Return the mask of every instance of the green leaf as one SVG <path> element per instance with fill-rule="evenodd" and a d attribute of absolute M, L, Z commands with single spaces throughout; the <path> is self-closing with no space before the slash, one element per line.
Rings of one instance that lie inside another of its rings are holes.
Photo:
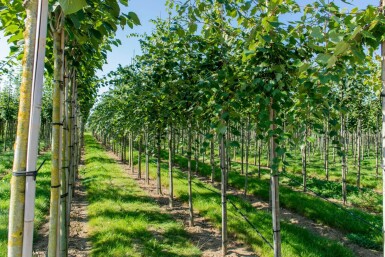
<path fill-rule="evenodd" d="M 322 29 L 319 27 L 315 27 L 312 29 L 311 36 L 317 39 L 322 39 L 323 37 Z"/>
<path fill-rule="evenodd" d="M 136 13 L 132 12 L 130 12 L 129 11 L 128 16 L 135 25 L 141 25 L 141 23 Z"/>
<path fill-rule="evenodd" d="M 349 44 L 343 41 L 340 42 L 336 45 L 334 55 L 340 55 L 345 53 L 349 48 Z"/>
<path fill-rule="evenodd" d="M 316 59 L 317 59 L 317 61 L 323 64 L 327 64 L 329 60 L 331 57 L 331 55 L 327 54 L 319 54 Z"/>
<path fill-rule="evenodd" d="M 327 63 L 327 68 L 330 68 L 331 67 L 337 62 L 338 58 L 334 55 L 330 57 Z"/>
<path fill-rule="evenodd" d="M 87 6 L 87 4 L 86 0 L 59 0 L 60 5 L 63 10 L 64 14 L 68 15 L 77 12 L 86 6 Z"/>
<path fill-rule="evenodd" d="M 120 3 L 125 6 L 128 6 L 128 0 L 120 0 Z"/>
<path fill-rule="evenodd" d="M 220 122 L 217 126 L 216 130 L 217 132 L 217 134 L 224 135 L 225 135 L 227 130 L 227 126 L 225 124 L 221 123 Z"/>
<path fill-rule="evenodd" d="M 308 69 L 311 65 L 308 63 L 303 63 L 299 68 L 299 72 L 301 73 L 308 70 Z"/>

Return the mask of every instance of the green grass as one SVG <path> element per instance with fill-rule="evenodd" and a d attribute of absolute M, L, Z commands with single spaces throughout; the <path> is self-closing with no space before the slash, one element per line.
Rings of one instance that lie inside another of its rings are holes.
<path fill-rule="evenodd" d="M 12 168 L 13 156 L 13 152 L 9 151 L 5 152 L 0 152 L 0 179 Z"/>
<path fill-rule="evenodd" d="M 50 154 L 46 154 L 39 156 L 38 165 L 44 160 L 42 159 L 47 159 L 47 161 L 40 171 L 37 180 L 36 200 L 35 217 L 35 230 L 34 239 L 36 242 L 37 236 L 37 230 L 45 221 L 45 216 L 49 209 L 50 187 Z M 0 256 L 7 256 L 8 222 L 9 203 L 10 197 L 10 183 L 11 175 L 7 173 L 0 181 Z M 0 174 L 11 168 L 13 159 L 13 153 L 10 152 L 5 155 L 1 155 Z"/>
<path fill-rule="evenodd" d="M 371 212 L 381 214 L 382 212 L 382 195 L 370 188 L 362 188 L 360 189 L 351 183 L 347 185 L 347 197 L 348 203 L 366 212 Z M 335 199 L 341 201 L 342 197 L 342 186 L 341 182 L 333 181 L 327 181 L 311 174 L 312 175 L 308 175 L 307 184 L 307 188 L 324 197 Z M 295 188 L 297 190 L 303 190 L 302 183 L 302 175 L 297 172 L 296 173 L 288 171 L 288 174 L 291 179 L 281 176 L 281 184 Z M 232 162 L 232 171 L 240 173 L 241 171 L 241 164 L 237 162 Z M 269 170 L 262 166 L 261 170 L 262 178 L 267 179 L 269 178 Z M 249 174 L 256 176 L 258 172 L 258 167 L 251 165 L 249 167 Z M 219 166 L 218 162 L 216 166 Z"/>
<path fill-rule="evenodd" d="M 350 236 L 349 238 L 361 238 L 363 242 L 371 242 L 360 245 L 374 249 L 381 249 L 382 243 L 382 235 L 380 231 L 373 231 L 367 224 L 357 220 L 350 215 L 335 206 L 335 205 L 316 197 L 284 186 L 280 186 L 280 202 L 281 206 L 317 222 L 325 224 L 338 229 Z M 269 201 L 269 174 L 264 172 L 261 180 L 256 177 L 249 177 L 248 183 L 249 185 L 249 193 L 254 195 L 266 201 Z M 382 228 L 382 220 L 380 215 L 372 214 L 353 208 L 349 208 L 349 211 Z M 244 187 L 244 183 L 245 177 L 238 172 L 229 172 L 229 185 L 241 189 Z M 199 162 L 199 173 L 208 177 L 211 175 L 211 165 Z M 187 159 L 181 156 L 177 155 L 175 160 L 177 164 L 183 168 L 187 168 Z M 216 180 L 220 180 L 220 170 L 216 168 Z M 166 158 L 167 153 L 163 152 L 163 157 Z M 355 242 L 360 244 L 360 240 L 354 240 Z M 192 167 L 195 167 L 195 162 L 193 162 Z M 233 167 L 237 165 L 236 163 Z"/>
<path fill-rule="evenodd" d="M 133 257 L 140 256 L 153 257 L 200 256 L 200 251 L 188 239 L 188 235 L 181 224 L 173 220 L 170 215 L 162 213 L 158 205 L 140 189 L 136 183 L 125 174 L 121 167 L 108 157 L 102 147 L 87 133 L 85 137 L 86 144 L 85 167 L 81 170 L 82 182 L 87 191 L 89 223 L 92 246 L 91 256 L 115 256 L 119 257 L 128 256 Z"/>
<path fill-rule="evenodd" d="M 282 256 L 304 256 L 308 257 L 313 256 L 355 256 L 352 252 L 339 243 L 317 235 L 307 230 L 285 222 L 281 222 L 282 242 Z M 245 222 L 233 208 L 229 204 L 228 223 L 229 232 L 235 237 L 251 245 L 258 256 L 273 256 L 273 252 L 266 243 L 262 241 L 261 237 Z M 193 193 L 194 211 L 207 218 L 216 226 L 220 229 L 221 221 L 221 200 L 220 195 L 200 186 L 193 185 Z M 258 211 L 249 203 L 238 197 L 229 196 L 229 199 L 234 202 L 268 240 L 272 242 L 272 224 L 270 212 L 262 211 Z M 174 177 L 174 195 L 184 201 L 188 201 L 187 184 L 186 175 L 179 169 L 175 168 Z M 168 187 L 168 165 L 163 162 L 161 166 L 162 184 L 164 187 Z M 150 177 L 156 179 L 156 160 L 151 157 L 150 168 Z M 219 191 L 209 185 L 204 185 L 212 190 Z M 135 152 L 135 164 L 137 164 L 137 152 Z M 193 180 L 199 184 L 199 180 Z M 145 165 L 144 160 L 142 165 Z"/>

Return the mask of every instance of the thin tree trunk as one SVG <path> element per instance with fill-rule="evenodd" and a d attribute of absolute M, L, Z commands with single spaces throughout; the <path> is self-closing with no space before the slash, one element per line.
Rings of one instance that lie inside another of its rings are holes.
<path fill-rule="evenodd" d="M 362 138 L 361 131 L 361 121 L 362 120 L 358 119 L 357 130 L 357 134 L 358 138 L 357 143 L 358 154 L 357 177 L 356 184 L 359 189 L 360 189 L 360 185 L 361 167 L 361 155 L 360 157 L 361 152 L 360 150 L 362 146 L 361 145 L 361 136 Z"/>
<path fill-rule="evenodd" d="M 61 93 L 63 85 L 63 57 L 64 49 L 62 43 L 64 43 L 64 31 L 61 26 L 61 29 L 53 32 L 54 38 L 54 57 L 55 61 L 54 66 L 54 77 L 55 81 L 53 91 L 53 112 L 52 119 L 53 123 L 52 130 L 52 156 L 51 179 L 51 189 L 50 212 L 49 233 L 48 256 L 56 256 L 59 248 L 58 241 L 59 210 L 60 190 L 61 151 L 62 115 L 62 104 Z M 62 22 L 58 20 L 61 15 L 56 11 L 56 20 L 60 23 Z"/>
<path fill-rule="evenodd" d="M 169 176 L 169 207 L 172 208 L 173 208 L 173 168 L 173 139 L 172 130 L 172 126 L 169 126 L 168 136 L 169 136 Z"/>
<path fill-rule="evenodd" d="M 138 148 L 138 179 L 141 179 L 142 177 L 142 134 L 139 135 Z"/>
<path fill-rule="evenodd" d="M 379 116 L 377 116 L 376 121 L 376 128 L 374 132 L 375 134 L 375 143 L 376 151 L 375 149 L 376 159 L 376 177 L 378 180 L 379 174 L 379 132 L 378 134 L 379 126 Z"/>
<path fill-rule="evenodd" d="M 211 137 L 210 146 L 210 156 L 211 172 L 211 183 L 214 183 L 215 177 L 215 169 L 214 148 L 215 147 L 214 144 L 214 134 L 212 138 Z"/>
<path fill-rule="evenodd" d="M 242 122 L 241 124 L 241 173 L 243 176 L 244 172 L 244 128 Z"/>
<path fill-rule="evenodd" d="M 191 125 L 191 121 L 188 126 L 188 147 L 187 151 L 188 163 L 188 184 L 189 204 L 189 224 L 190 226 L 194 226 L 193 208 L 192 193 L 192 171 L 191 166 L 192 146 L 192 138 Z"/>
<path fill-rule="evenodd" d="M 328 138 L 329 134 L 329 118 L 326 122 L 326 128 L 324 140 L 324 155 L 325 153 L 324 160 L 324 164 L 326 180 L 329 181 L 329 158 L 328 160 L 329 154 L 329 142 Z"/>
<path fill-rule="evenodd" d="M 149 183 L 149 137 L 148 128 L 145 135 L 145 153 L 145 160 L 146 158 L 145 163 L 145 179 L 147 186 Z"/>
<path fill-rule="evenodd" d="M 382 89 L 381 93 L 382 119 L 382 134 L 381 132 L 382 139 L 382 143 L 381 147 L 382 151 L 382 167 L 385 167 L 385 96 L 385 45 L 385 41 L 381 43 L 381 73 Z M 382 193 L 383 197 L 383 206 L 385 206 L 385 173 L 383 169 L 382 175 L 383 179 L 382 183 L 383 187 Z M 385 0 L 381 0 L 382 13 L 384 13 L 383 9 L 385 6 Z M 383 208 L 383 224 L 385 224 L 385 208 Z M 383 226 L 383 238 L 385 238 L 385 226 Z M 383 249 L 385 249 L 385 239 L 383 242 Z"/>
<path fill-rule="evenodd" d="M 228 238 L 227 233 L 227 181 L 226 158 L 225 137 L 225 135 L 220 134 L 219 136 L 220 150 L 220 154 L 221 176 L 221 190 L 222 212 L 222 254 L 224 257 L 227 253 L 227 242 Z"/>
<path fill-rule="evenodd" d="M 347 194 L 346 173 L 346 163 L 345 148 L 344 131 L 345 125 L 344 116 L 342 113 L 341 120 L 341 141 L 342 145 L 341 149 L 342 153 L 341 163 L 342 169 L 342 192 L 343 204 L 345 205 L 347 201 Z"/>
<path fill-rule="evenodd" d="M 258 149 L 258 178 L 261 179 L 261 163 L 262 147 L 262 142 L 263 141 L 259 140 Z"/>
<path fill-rule="evenodd" d="M 308 129 L 307 128 L 307 124 L 305 128 L 304 142 L 301 148 L 302 162 L 302 167 L 303 185 L 303 191 L 306 192 L 307 188 L 307 152 L 307 133 Z"/>
<path fill-rule="evenodd" d="M 281 257 L 281 239 L 280 228 L 279 195 L 279 173 L 277 164 L 274 163 L 277 157 L 276 150 L 276 143 L 273 135 L 270 139 L 270 158 L 271 180 L 271 197 L 272 211 L 273 233 L 274 257 Z M 270 112 L 271 131 L 276 129 L 275 121 L 275 112 L 273 109 L 273 99 L 271 99 Z"/>
<path fill-rule="evenodd" d="M 68 195 L 68 174 L 70 162 L 70 147 L 71 143 L 70 139 L 71 117 L 72 117 L 71 110 L 71 89 L 68 83 L 68 79 L 64 79 L 64 94 L 66 95 L 66 99 L 64 103 L 64 124 L 62 136 L 62 164 L 61 179 L 60 216 L 60 256 L 64 257 L 68 256 L 68 234 L 67 213 L 68 201 L 67 203 Z"/>
<path fill-rule="evenodd" d="M 250 114 L 248 114 L 247 126 L 246 127 L 247 132 L 246 147 L 246 151 L 245 156 L 246 160 L 245 175 L 245 184 L 244 193 L 245 197 L 247 195 L 248 185 L 248 179 L 249 161 L 249 157 L 250 139 Z"/>
<path fill-rule="evenodd" d="M 162 194 L 161 185 L 161 149 L 161 132 L 159 127 L 157 130 L 157 194 L 160 195 Z"/>
<path fill-rule="evenodd" d="M 130 165 L 132 173 L 134 173 L 135 170 L 134 165 L 134 148 L 133 150 L 134 146 L 134 136 L 132 131 L 130 134 Z"/>

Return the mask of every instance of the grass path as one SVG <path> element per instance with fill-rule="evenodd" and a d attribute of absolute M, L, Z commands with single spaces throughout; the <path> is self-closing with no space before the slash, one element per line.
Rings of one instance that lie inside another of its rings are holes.
<path fill-rule="evenodd" d="M 335 205 L 318 198 L 312 195 L 297 191 L 285 186 L 280 186 L 280 201 L 281 207 L 285 208 L 293 212 L 319 223 L 324 224 L 341 231 L 353 242 L 363 247 L 377 250 L 381 250 L 382 244 L 382 236 L 381 231 L 374 230 L 365 223 L 361 222 L 352 216 L 338 208 Z M 249 177 L 248 182 L 249 188 L 248 193 L 253 195 L 265 201 L 269 201 L 269 181 L 268 176 L 262 176 L 262 180 L 257 177 Z M 354 208 L 346 208 L 351 212 L 360 217 L 380 227 L 381 227 L 381 216 L 375 214 L 371 214 Z M 245 176 L 237 172 L 229 172 L 229 185 L 239 189 L 244 189 L 244 184 Z M 211 174 L 211 166 L 205 163 L 199 162 L 199 172 L 202 176 L 209 177 Z M 177 164 L 183 168 L 187 168 L 187 159 L 177 154 L 175 158 Z M 217 167 L 215 176 L 216 180 L 220 181 L 220 171 Z M 164 151 L 162 158 L 167 159 L 166 153 Z M 195 161 L 192 166 L 195 167 Z"/>
<path fill-rule="evenodd" d="M 298 226 L 284 222 L 282 222 L 282 255 L 291 257 L 306 256 L 306 257 L 333 256 L 356 256 L 352 251 L 344 246 L 339 242 L 322 237 Z M 259 256 L 273 256 L 273 252 L 270 248 L 252 228 L 239 215 L 229 204 L 228 211 L 228 220 L 229 233 L 236 238 L 250 244 L 255 252 Z M 221 223 L 221 214 L 220 195 L 212 190 L 219 191 L 210 185 L 205 185 L 209 190 L 198 185 L 194 185 L 193 190 L 194 211 L 198 212 L 203 216 L 208 219 L 219 228 Z M 271 224 L 271 216 L 268 212 L 257 210 L 247 201 L 239 197 L 229 195 L 229 199 L 235 203 L 249 219 L 270 242 L 272 241 Z M 174 178 L 174 195 L 185 202 L 188 200 L 187 182 L 185 174 L 180 170 L 175 167 Z M 167 163 L 162 163 L 161 167 L 162 183 L 163 187 L 168 187 L 168 167 Z M 156 159 L 150 158 L 150 178 L 156 178 Z M 198 180 L 194 179 L 195 183 L 202 183 Z M 135 160 L 137 160 L 137 152 L 135 152 Z M 144 160 L 142 164 L 142 169 L 144 169 Z"/>
<path fill-rule="evenodd" d="M 160 207 L 131 179 L 115 161 L 110 158 L 102 148 L 90 135 L 86 133 L 85 167 L 81 169 L 82 183 L 87 190 L 89 230 L 92 247 L 91 256 L 112 256 L 121 257 L 128 256 L 133 257 L 140 256 L 153 257 L 200 256 L 200 250 L 191 244 L 182 224 L 173 220 L 170 215 L 161 212 Z"/>

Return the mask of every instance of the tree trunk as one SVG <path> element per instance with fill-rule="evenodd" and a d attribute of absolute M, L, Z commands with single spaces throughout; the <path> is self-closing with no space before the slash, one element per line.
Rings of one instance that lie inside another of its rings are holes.
<path fill-rule="evenodd" d="M 161 185 L 161 131 L 159 127 L 157 130 L 157 194 L 160 195 L 162 194 Z"/>
<path fill-rule="evenodd" d="M 70 136 L 71 118 L 72 116 L 71 111 L 70 100 L 72 96 L 71 93 L 71 89 L 68 83 L 68 77 L 64 81 L 64 88 L 63 92 L 65 96 L 65 99 L 63 107 L 64 115 L 64 120 L 62 138 L 62 163 L 61 180 L 60 215 L 60 256 L 64 257 L 68 256 L 68 235 L 67 212 L 68 180 L 68 172 L 70 157 Z"/>
<path fill-rule="evenodd" d="M 134 144 L 133 140 L 134 142 L 134 136 L 132 131 L 130 134 L 130 165 L 132 173 L 136 172 L 135 171 L 134 162 Z"/>
<path fill-rule="evenodd" d="M 382 150 L 382 167 L 385 167 L 385 96 L 385 45 L 385 41 L 381 43 L 381 73 L 382 89 L 381 94 L 382 116 L 382 132 L 381 134 L 382 138 L 382 144 L 381 148 Z M 385 206 L 385 175 L 384 168 L 382 173 L 383 181 L 383 191 L 382 189 L 383 195 L 383 206 Z M 385 0 L 381 0 L 382 13 L 383 11 L 384 13 L 383 9 L 385 6 Z M 385 208 L 383 208 L 383 224 L 385 224 Z M 383 226 L 383 238 L 385 238 L 385 226 Z M 385 239 L 383 242 L 383 249 L 385 249 Z"/>
<path fill-rule="evenodd" d="M 279 175 L 278 166 L 275 162 L 277 157 L 276 150 L 276 145 L 275 136 L 270 137 L 270 158 L 271 180 L 271 197 L 272 211 L 273 233 L 274 257 L 281 257 L 281 241 L 280 228 L 279 195 Z M 275 120 L 275 112 L 273 108 L 273 99 L 271 99 L 270 112 L 271 131 L 276 129 Z"/>
<path fill-rule="evenodd" d="M 341 146 L 342 156 L 341 160 L 342 172 L 342 192 L 343 204 L 345 205 L 347 201 L 347 193 L 346 168 L 345 144 L 344 133 L 345 123 L 344 119 L 344 115 L 342 113 L 341 120 L 341 140 L 342 148 Z"/>
<path fill-rule="evenodd" d="M 142 177 L 142 173 L 141 175 L 142 171 L 142 134 L 139 135 L 138 148 L 138 179 L 141 179 Z"/>
<path fill-rule="evenodd" d="M 191 125 L 191 121 L 188 126 L 188 147 L 187 151 L 188 163 L 188 184 L 189 204 L 189 219 L 190 217 L 189 224 L 190 226 L 194 226 L 193 208 L 192 193 L 192 171 L 191 166 L 192 146 L 192 138 Z"/>
<path fill-rule="evenodd" d="M 145 156 L 146 154 L 145 159 L 145 179 L 147 186 L 149 183 L 149 136 L 148 129 L 145 133 Z"/>
<path fill-rule="evenodd" d="M 250 115 L 249 113 L 248 117 L 246 129 L 247 130 L 246 149 L 245 157 L 246 159 L 245 176 L 245 186 L 244 193 L 245 197 L 247 195 L 248 185 L 248 179 L 249 161 L 249 157 L 250 139 Z"/>
<path fill-rule="evenodd" d="M 329 146 L 329 137 L 328 139 L 329 133 L 329 118 L 326 122 L 326 128 L 324 140 L 324 164 L 326 180 L 329 181 Z"/>
<path fill-rule="evenodd" d="M 356 184 L 359 189 L 360 189 L 360 185 L 361 165 L 361 155 L 360 157 L 361 152 L 360 150 L 362 146 L 361 143 L 362 142 L 361 139 L 362 135 L 361 134 L 361 121 L 362 120 L 358 119 L 357 130 L 357 134 L 358 140 L 357 140 L 358 158 L 357 177 Z"/>
<path fill-rule="evenodd" d="M 31 105 L 31 96 L 33 69 L 35 54 L 35 46 L 37 23 L 37 14 L 38 0 L 30 0 L 25 7 L 27 13 L 27 17 L 25 21 L 26 27 L 24 34 L 25 41 L 23 63 L 23 67 L 22 80 L 20 88 L 20 102 L 18 114 L 17 136 L 16 137 L 14 159 L 13 168 L 13 172 L 19 172 L 26 171 L 27 161 L 27 150 L 29 126 Z M 25 195 L 25 190 L 26 176 L 12 176 L 11 183 L 8 235 L 8 256 L 11 257 L 22 256 L 23 229 L 24 221 Z"/>
<path fill-rule="evenodd" d="M 53 110 L 52 119 L 53 123 L 52 130 L 52 155 L 51 178 L 51 189 L 50 212 L 49 233 L 48 256 L 57 256 L 57 252 L 59 248 L 58 241 L 58 235 L 59 213 L 60 187 L 61 153 L 62 113 L 62 101 L 61 93 L 63 89 L 63 75 L 64 31 L 61 25 L 58 25 L 62 28 L 53 32 L 54 38 L 54 79 L 55 81 L 53 91 Z M 62 23 L 58 19 L 61 15 L 56 11 L 56 19 L 60 24 Z"/>
<path fill-rule="evenodd" d="M 221 189 L 222 211 L 222 254 L 224 257 L 227 253 L 227 242 L 228 238 L 227 233 L 227 183 L 226 157 L 225 138 L 225 135 L 220 134 L 219 136 L 220 150 L 220 154 L 221 176 Z"/>
<path fill-rule="evenodd" d="M 168 162 L 169 166 L 169 207 L 172 208 L 173 208 L 173 144 L 172 127 L 170 124 L 168 133 L 169 141 L 169 158 Z"/>
<path fill-rule="evenodd" d="M 301 147 L 302 165 L 303 187 L 303 191 L 306 192 L 307 188 L 307 152 L 307 125 L 305 128 L 304 142 L 302 146 Z"/>
<path fill-rule="evenodd" d="M 214 148 L 215 147 L 214 144 L 214 134 L 212 138 L 211 137 L 210 146 L 210 156 L 211 172 L 211 183 L 214 183 L 215 177 L 215 169 Z"/>
<path fill-rule="evenodd" d="M 377 116 L 376 121 L 376 128 L 374 132 L 375 134 L 375 143 L 376 151 L 375 149 L 376 159 L 376 177 L 378 180 L 379 176 L 379 131 L 378 133 L 379 127 L 379 116 Z"/>
<path fill-rule="evenodd" d="M 39 149 L 39 134 L 41 123 L 41 107 L 43 87 L 45 50 L 47 29 L 48 13 L 48 0 L 43 1 L 39 1 L 38 5 L 37 28 L 36 39 L 37 41 L 35 61 L 35 72 L 32 89 L 32 98 L 31 96 L 32 106 L 30 120 L 28 141 L 27 160 L 27 164 L 26 171 L 36 170 L 37 161 Z M 26 179 L 24 227 L 23 242 L 23 249 L 22 256 L 27 257 L 32 257 L 33 243 L 34 221 L 35 200 L 36 188 L 36 181 L 35 177 L 28 176 Z"/>
<path fill-rule="evenodd" d="M 241 124 L 241 173 L 243 176 L 244 172 L 244 128 L 242 122 Z"/>

